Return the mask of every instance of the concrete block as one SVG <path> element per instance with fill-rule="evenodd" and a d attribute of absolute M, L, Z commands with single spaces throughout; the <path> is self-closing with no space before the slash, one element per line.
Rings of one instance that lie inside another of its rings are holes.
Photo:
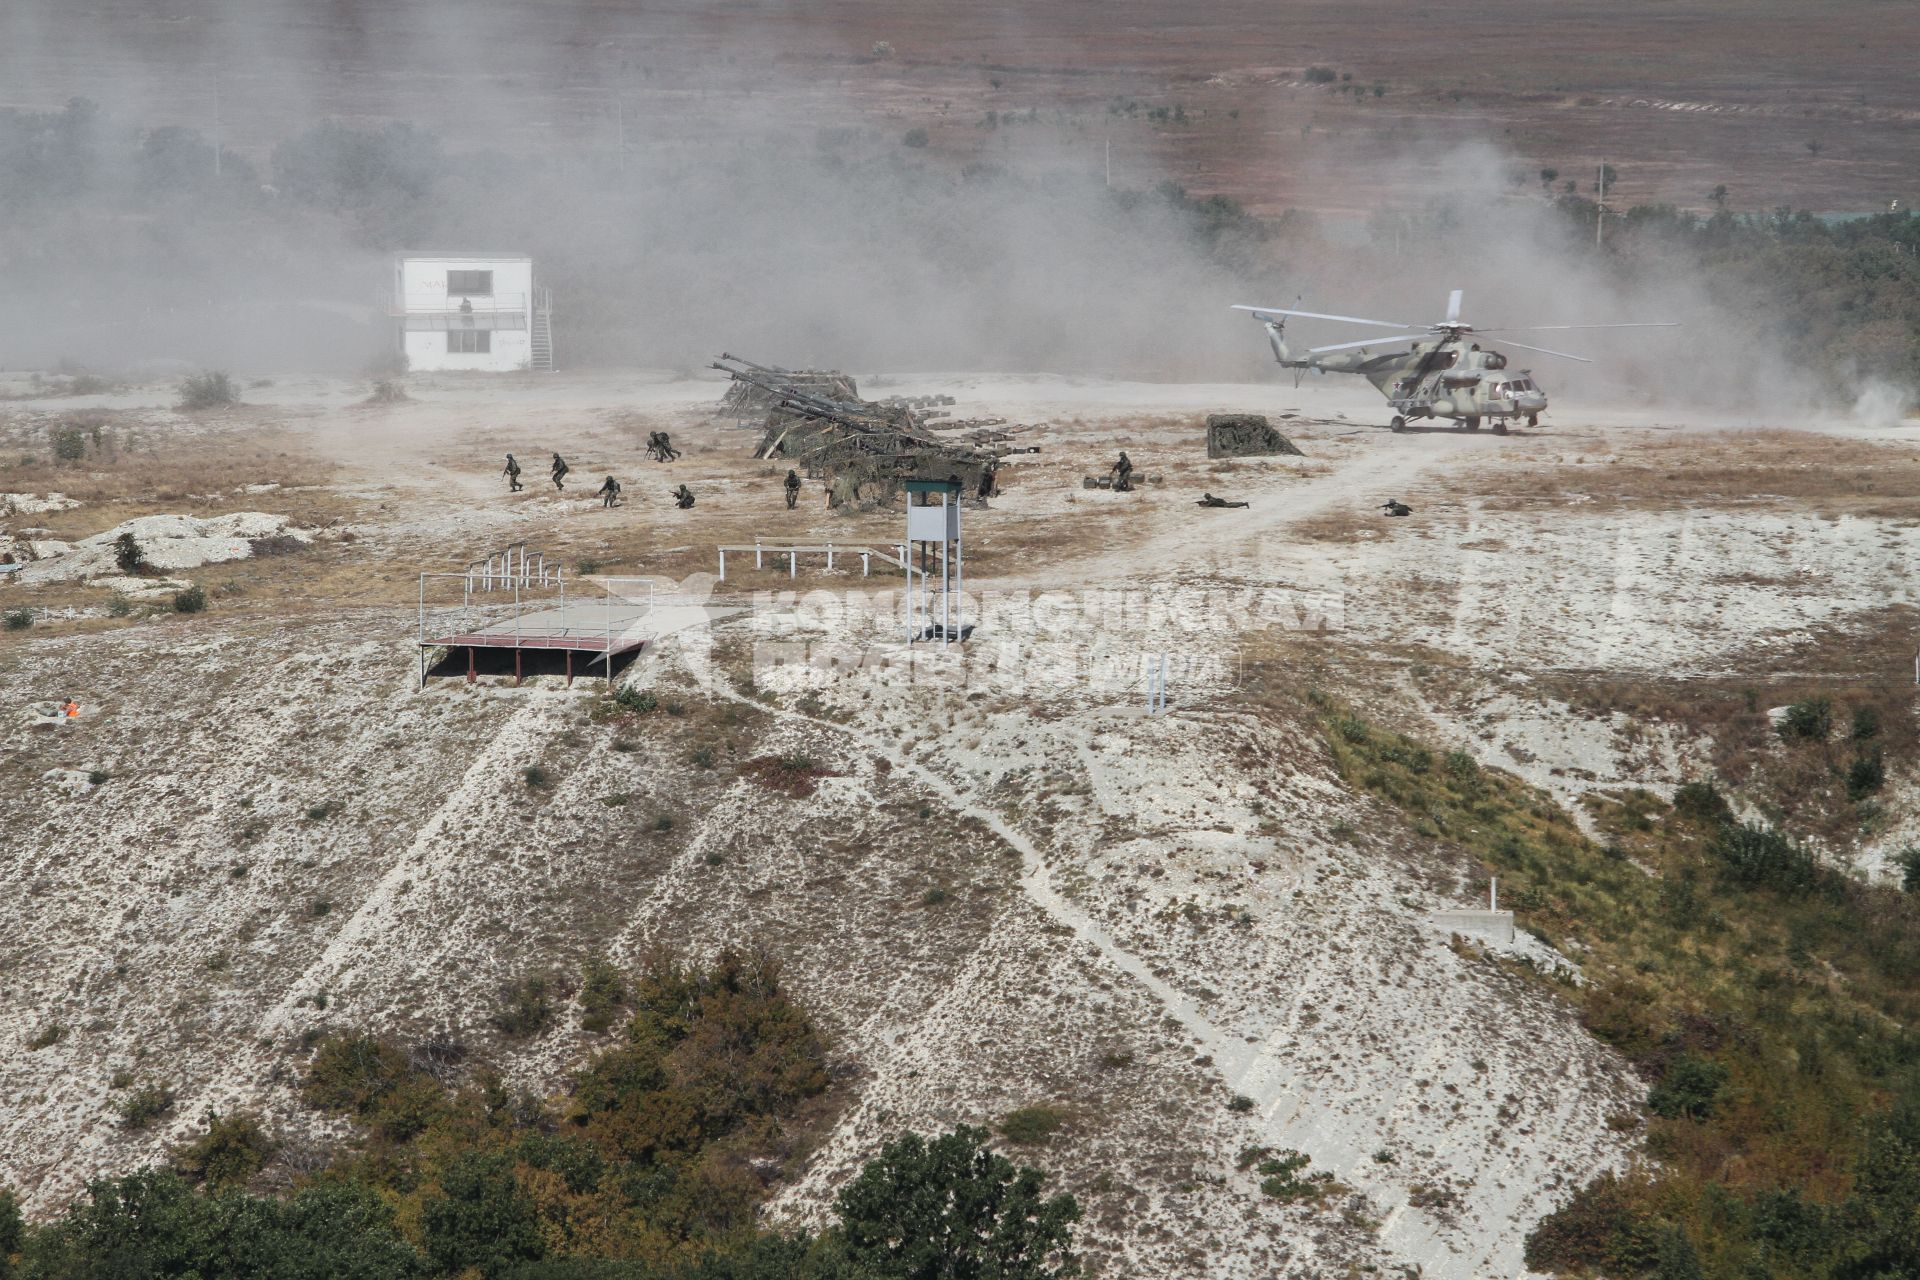
<path fill-rule="evenodd" d="M 1480 937 L 1508 946 L 1515 941 L 1514 913 L 1506 910 L 1442 910 L 1434 914 L 1432 921 L 1435 926 L 1448 932 Z"/>

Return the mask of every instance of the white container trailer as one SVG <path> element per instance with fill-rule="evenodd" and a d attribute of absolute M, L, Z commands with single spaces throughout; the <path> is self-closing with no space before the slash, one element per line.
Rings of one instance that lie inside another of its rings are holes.
<path fill-rule="evenodd" d="M 388 313 L 397 320 L 399 349 L 412 371 L 510 371 L 553 368 L 550 292 L 535 285 L 532 259 L 528 255 L 437 252 L 411 252 L 398 255 L 394 261 Z"/>

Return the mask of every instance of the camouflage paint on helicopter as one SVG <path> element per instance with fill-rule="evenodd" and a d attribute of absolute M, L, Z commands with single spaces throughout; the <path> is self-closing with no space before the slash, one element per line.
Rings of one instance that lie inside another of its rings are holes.
<path fill-rule="evenodd" d="M 1284 367 L 1305 371 L 1353 373 L 1368 378 L 1396 411 L 1391 424 L 1396 431 L 1405 429 L 1410 419 L 1437 418 L 1459 421 L 1466 430 L 1478 430 L 1484 419 L 1503 435 L 1511 419 L 1523 417 L 1534 427 L 1549 401 L 1528 370 L 1509 372 L 1505 354 L 1484 348 L 1469 336 L 1477 333 L 1677 326 L 1669 323 L 1639 324 L 1555 325 L 1479 329 L 1460 320 L 1462 290 L 1450 292 L 1446 320 L 1426 326 L 1426 333 L 1404 333 L 1312 348 L 1300 359 L 1294 358 L 1283 337 L 1287 318 L 1296 317 L 1398 329 L 1413 327 L 1399 323 L 1287 309 L 1239 305 L 1234 308 L 1253 313 L 1267 329 L 1276 360 Z M 1507 339 L 1507 345 L 1583 362 L 1588 359 Z M 1412 344 L 1408 350 L 1376 355 L 1370 349 L 1405 342 Z"/>

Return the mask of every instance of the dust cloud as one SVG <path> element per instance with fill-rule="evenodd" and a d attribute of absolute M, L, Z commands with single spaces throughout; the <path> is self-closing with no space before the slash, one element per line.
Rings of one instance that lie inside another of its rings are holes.
<path fill-rule="evenodd" d="M 529 252 L 556 298 L 556 343 L 566 364 L 694 369 L 725 348 L 777 363 L 858 369 L 1039 371 L 1166 380 L 1276 377 L 1258 328 L 1228 306 L 1248 302 L 1377 316 L 1421 327 L 1442 317 L 1449 288 L 1465 290 L 1465 318 L 1482 327 L 1677 321 L 1682 329 L 1514 333 L 1512 339 L 1592 358 L 1590 365 L 1502 346 L 1555 391 L 1610 402 L 1796 411 L 1822 400 L 1817 381 L 1788 360 L 1775 318 L 1730 296 L 1677 256 L 1594 255 L 1583 231 L 1515 171 L 1525 166 L 1496 146 L 1409 146 L 1403 154 L 1347 156 L 1302 139 L 1296 165 L 1353 187 L 1353 167 L 1420 167 L 1431 175 L 1419 206 L 1270 226 L 1174 189 L 1108 190 L 1093 149 L 1024 137 L 994 164 L 954 165 L 837 81 L 787 65 L 750 22 L 716 30 L 689 17 L 659 48 L 610 38 L 588 19 L 535 32 L 507 10 L 431 4 L 343 5 L 310 22 L 294 4 L 206 4 L 168 41 L 141 45 L 96 28 L 96 116 L 43 129 L 45 145 L 74 147 L 69 180 L 0 197 L 0 342 L 14 365 L 352 370 L 383 349 L 380 301 L 386 255 L 402 248 Z M 74 86 L 74 37 L 40 3 L 9 8 L 1 64 L 18 110 L 55 111 Z M 1365 330 L 1300 323 L 1302 345 L 1357 339 Z"/>

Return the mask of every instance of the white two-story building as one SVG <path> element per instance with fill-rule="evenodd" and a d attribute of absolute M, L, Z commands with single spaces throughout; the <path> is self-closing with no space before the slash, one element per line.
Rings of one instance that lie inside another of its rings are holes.
<path fill-rule="evenodd" d="M 550 292 L 535 285 L 532 260 L 528 255 L 409 252 L 395 256 L 387 313 L 397 321 L 399 350 L 414 371 L 511 371 L 553 368 Z"/>

